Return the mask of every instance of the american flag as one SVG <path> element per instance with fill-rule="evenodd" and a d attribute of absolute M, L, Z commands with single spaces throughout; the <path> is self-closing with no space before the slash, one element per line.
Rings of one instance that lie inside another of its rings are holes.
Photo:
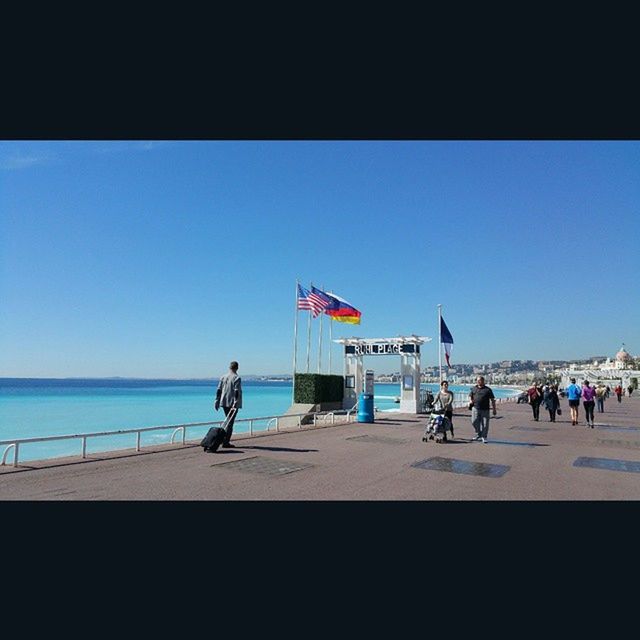
<path fill-rule="evenodd" d="M 321 314 L 322 312 L 330 303 L 325 297 L 309 291 L 299 284 L 298 285 L 298 290 L 297 309 L 310 310 L 314 318 Z"/>

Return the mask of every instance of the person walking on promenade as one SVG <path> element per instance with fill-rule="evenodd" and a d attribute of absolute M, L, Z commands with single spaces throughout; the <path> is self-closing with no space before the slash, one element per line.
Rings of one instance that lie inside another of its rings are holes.
<path fill-rule="evenodd" d="M 627 388 L 629 398 L 630 396 L 631 398 L 632 393 L 634 389 L 634 387 L 630 384 Z"/>
<path fill-rule="evenodd" d="M 539 421 L 539 416 L 540 406 L 543 400 L 543 389 L 539 382 L 534 381 L 531 387 L 527 390 L 528 397 L 528 401 L 532 408 L 533 414 L 533 420 Z"/>
<path fill-rule="evenodd" d="M 622 387 L 619 383 L 614 389 L 614 393 L 615 393 L 618 399 L 618 402 L 621 403 L 621 399 L 623 391 Z"/>
<path fill-rule="evenodd" d="M 241 378 L 237 375 L 238 367 L 238 362 L 232 361 L 229 366 L 229 372 L 220 378 L 216 393 L 216 399 L 214 405 L 216 411 L 222 406 L 226 419 L 233 408 L 235 410 L 226 427 L 226 433 L 222 445 L 223 448 L 234 448 L 235 446 L 230 441 L 233 431 L 233 426 L 237 412 L 242 406 L 242 395 Z"/>
<path fill-rule="evenodd" d="M 583 404 L 585 411 L 587 426 L 593 428 L 594 428 L 594 411 L 596 391 L 595 387 L 590 386 L 589 380 L 584 380 L 582 390 L 582 394 Z"/>
<path fill-rule="evenodd" d="M 437 394 L 433 402 L 434 408 L 438 409 L 438 404 L 439 404 L 444 416 L 450 421 L 452 435 L 453 437 L 453 423 L 452 419 L 453 415 L 453 407 L 454 395 L 448 388 L 448 381 L 441 381 L 440 390 Z"/>
<path fill-rule="evenodd" d="M 556 422 L 556 413 L 559 408 L 560 403 L 558 394 L 555 385 L 549 385 L 547 389 L 544 393 L 543 400 L 545 407 L 548 411 L 550 416 L 550 422 Z"/>
<path fill-rule="evenodd" d="M 494 417 L 496 414 L 496 402 L 495 397 L 491 388 L 485 385 L 485 380 L 483 376 L 478 376 L 476 385 L 471 391 L 469 395 L 470 399 L 470 407 L 472 410 L 472 422 L 476 435 L 473 440 L 478 441 L 487 442 L 490 416 L 490 403 L 491 403 Z"/>
<path fill-rule="evenodd" d="M 596 400 L 598 412 L 604 413 L 604 404 L 606 396 L 606 389 L 604 385 L 600 384 L 596 390 Z"/>
<path fill-rule="evenodd" d="M 570 378 L 571 384 L 567 387 L 566 392 L 571 414 L 572 425 L 578 425 L 578 412 L 582 390 L 576 383 L 576 378 Z"/>

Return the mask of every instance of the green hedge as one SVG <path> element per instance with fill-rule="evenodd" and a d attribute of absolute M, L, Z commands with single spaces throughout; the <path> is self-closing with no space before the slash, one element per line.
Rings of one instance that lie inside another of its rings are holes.
<path fill-rule="evenodd" d="M 343 398 L 344 384 L 343 376 L 337 375 L 307 374 L 295 373 L 295 386 L 294 403 L 315 404 L 326 402 L 341 402 Z"/>

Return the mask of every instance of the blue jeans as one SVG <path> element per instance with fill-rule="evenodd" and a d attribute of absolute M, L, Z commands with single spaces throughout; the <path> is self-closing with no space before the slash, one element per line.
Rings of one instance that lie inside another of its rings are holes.
<path fill-rule="evenodd" d="M 488 434 L 490 415 L 490 410 L 477 409 L 473 406 L 472 413 L 472 424 L 477 435 L 484 438 L 487 438 Z"/>

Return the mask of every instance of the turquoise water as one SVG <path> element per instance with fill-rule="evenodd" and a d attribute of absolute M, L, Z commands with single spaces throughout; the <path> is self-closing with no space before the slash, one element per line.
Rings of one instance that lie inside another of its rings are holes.
<path fill-rule="evenodd" d="M 110 383 L 99 383 L 95 381 L 53 381 L 49 386 L 42 380 L 30 386 L 28 382 L 0 381 L 0 440 L 74 434 L 223 420 L 223 412 L 214 412 L 213 403 L 217 381 L 194 384 L 158 381 L 145 386 L 143 381 L 121 381 Z M 289 409 L 292 399 L 291 384 L 286 382 L 243 381 L 243 407 L 237 419 L 282 415 Z M 43 443 L 23 444 L 20 448 L 20 461 L 81 454 L 81 439 Z M 87 453 L 117 449 L 136 447 L 136 434 L 88 438 Z M 380 411 L 399 409 L 393 398 L 400 396 L 400 384 L 379 383 L 374 386 L 374 402 Z M 169 443 L 173 429 L 141 434 L 141 445 Z M 188 428 L 187 440 L 202 438 L 208 426 Z M 249 432 L 249 426 L 245 422 L 234 425 L 234 433 Z M 510 390 L 495 388 L 496 397 L 504 397 L 515 393 Z M 266 429 L 267 420 L 253 422 L 254 431 Z M 468 391 L 469 387 L 452 385 L 451 391 Z M 422 385 L 436 390 L 439 385 Z M 6 447 L 0 445 L 0 459 Z"/>

